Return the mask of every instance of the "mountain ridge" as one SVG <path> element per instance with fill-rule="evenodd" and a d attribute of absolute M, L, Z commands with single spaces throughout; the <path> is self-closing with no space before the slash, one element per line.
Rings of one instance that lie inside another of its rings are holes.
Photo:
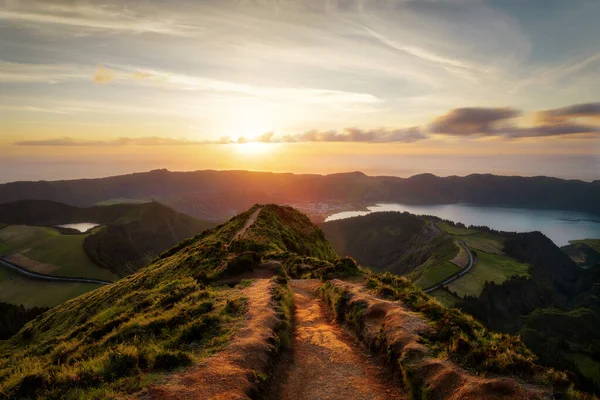
<path fill-rule="evenodd" d="M 0 185 L 0 201 L 7 202 L 25 199 L 39 199 L 52 200 L 79 206 L 87 206 L 114 198 L 129 198 L 147 200 L 155 199 L 178 210 L 200 218 L 214 218 L 223 221 L 240 210 L 244 210 L 256 203 L 289 203 L 316 202 L 373 204 L 377 202 L 397 202 L 411 204 L 449 204 L 461 202 L 483 205 L 573 210 L 600 215 L 600 188 L 596 183 L 547 177 L 529 177 L 499 176 L 488 174 L 474 174 L 463 177 L 438 177 L 429 173 L 406 178 L 379 176 L 369 176 L 358 172 L 327 175 L 208 170 L 188 172 L 171 172 L 164 169 L 149 172 L 95 179 L 59 181 L 21 182 Z"/>

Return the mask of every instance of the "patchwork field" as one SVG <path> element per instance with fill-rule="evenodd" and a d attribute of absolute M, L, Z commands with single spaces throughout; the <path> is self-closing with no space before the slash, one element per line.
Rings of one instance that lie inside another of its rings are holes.
<path fill-rule="evenodd" d="M 583 239 L 581 240 L 571 240 L 570 243 L 573 244 L 584 244 L 588 246 L 597 252 L 600 253 L 600 239 Z"/>
<path fill-rule="evenodd" d="M 88 235 L 84 234 L 78 235 L 63 235 L 55 228 L 19 225 L 11 225 L 0 230 L 0 256 L 12 255 L 9 259 L 14 263 L 37 272 L 60 276 L 92 278 L 111 281 L 119 279 L 117 275 L 107 269 L 99 267 L 88 257 L 83 248 L 83 242 Z"/>
<path fill-rule="evenodd" d="M 477 260 L 473 268 L 464 276 L 451 283 L 447 286 L 449 290 L 461 297 L 468 296 L 474 296 L 476 297 L 480 295 L 486 281 L 500 284 L 512 276 L 528 276 L 528 265 L 520 263 L 510 257 L 478 251 L 476 252 Z"/>
<path fill-rule="evenodd" d="M 454 226 L 451 225 L 445 222 L 439 222 L 435 224 L 440 230 L 441 230 L 452 235 L 470 235 L 478 233 L 478 231 L 476 230 L 465 228 Z"/>
<path fill-rule="evenodd" d="M 472 235 L 464 236 L 460 236 L 460 240 L 464 241 L 468 247 L 472 249 L 494 254 L 500 255 L 504 254 L 503 250 L 504 244 L 504 238 L 498 235 L 486 232 L 479 232 Z"/>
<path fill-rule="evenodd" d="M 437 300 L 443 305 L 447 307 L 451 307 L 455 305 L 460 299 L 456 296 L 451 293 L 445 288 L 441 288 L 427 294 L 433 297 Z"/>
<path fill-rule="evenodd" d="M 70 299 L 100 287 L 102 285 L 83 283 L 51 282 L 32 279 L 25 277 L 5 268 L 0 268 L 0 302 L 13 304 L 22 305 L 28 308 L 35 307 L 52 307 L 62 303 Z"/>
<path fill-rule="evenodd" d="M 430 267 L 424 268 L 419 277 L 413 283 L 422 288 L 428 288 L 442 281 L 452 275 L 460 271 L 462 268 L 457 266 L 449 261 L 445 261 L 441 263 Z"/>
<path fill-rule="evenodd" d="M 592 358 L 587 355 L 580 353 L 567 353 L 566 356 L 567 358 L 575 363 L 581 372 L 584 376 L 597 382 L 600 382 L 600 364 Z"/>

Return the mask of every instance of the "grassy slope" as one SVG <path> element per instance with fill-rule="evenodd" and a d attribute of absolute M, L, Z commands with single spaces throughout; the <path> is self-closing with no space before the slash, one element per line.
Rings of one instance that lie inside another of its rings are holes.
<path fill-rule="evenodd" d="M 565 356 L 570 360 L 575 363 L 583 375 L 597 382 L 600 382 L 600 363 L 589 356 L 583 353 L 566 353 Z"/>
<path fill-rule="evenodd" d="M 0 302 L 22 305 L 28 308 L 33 307 L 52 307 L 97 288 L 101 285 L 82 283 L 49 282 L 30 279 L 4 268 L 0 268 Z"/>
<path fill-rule="evenodd" d="M 575 244 L 584 244 L 590 247 L 597 252 L 600 253 L 600 239 L 584 239 L 582 240 L 571 240 L 570 243 Z"/>
<path fill-rule="evenodd" d="M 512 276 L 523 276 L 528 277 L 528 265 L 519 262 L 507 256 L 502 256 L 478 251 L 476 264 L 469 273 L 448 285 L 448 289 L 452 292 L 456 293 L 459 297 L 470 296 L 480 296 L 486 281 L 500 284 L 508 279 Z"/>
<path fill-rule="evenodd" d="M 431 226 L 431 222 L 424 218 L 407 213 L 391 212 L 375 213 L 365 216 L 330 222 L 322 224 L 325 233 L 338 253 L 343 255 L 347 254 L 355 258 L 362 265 L 376 271 L 386 271 L 402 275 L 407 275 L 419 286 L 424 288 L 432 286 L 462 269 L 449 262 L 459 253 L 459 248 L 452 237 L 440 233 Z"/>
<path fill-rule="evenodd" d="M 421 272 L 419 277 L 413 282 L 418 286 L 422 288 L 428 288 L 435 285 L 440 282 L 452 275 L 458 272 L 462 269 L 448 261 L 445 261 L 439 264 L 424 267 Z"/>
<path fill-rule="evenodd" d="M 63 235 L 53 228 L 32 226 L 19 226 L 7 226 L 0 231 L 1 254 L 5 255 L 9 253 L 20 252 L 27 257 L 37 261 L 53 265 L 57 267 L 51 274 L 59 276 L 92 278 L 113 281 L 120 278 L 108 270 L 100 267 L 91 260 L 83 249 L 83 242 L 90 235 Z"/>
<path fill-rule="evenodd" d="M 477 262 L 469 273 L 448 285 L 448 289 L 460 297 L 469 296 L 479 297 L 486 281 L 500 284 L 513 276 L 528 276 L 529 265 L 522 263 L 506 255 L 503 251 L 505 237 L 494 233 L 473 229 L 460 228 L 444 222 L 438 222 L 435 226 L 457 239 L 464 242 L 477 256 Z M 448 301 L 448 293 L 443 295 Z"/>
<path fill-rule="evenodd" d="M 27 325 L 12 339 L 0 345 L 3 361 L 0 365 L 0 392 L 12 398 L 41 393 L 50 397 L 67 398 L 109 397 L 116 392 L 137 391 L 142 384 L 142 370 L 148 372 L 184 365 L 222 347 L 240 319 L 243 302 L 238 289 L 223 289 L 206 287 L 194 278 L 200 271 L 203 277 L 226 267 L 227 252 L 222 245 L 243 220 L 243 216 L 220 230 L 212 231 L 189 242 L 178 250 L 139 272 L 108 286 L 103 287 L 60 305 Z"/>
<path fill-rule="evenodd" d="M 456 226 L 454 226 L 445 222 L 440 222 L 436 223 L 436 225 L 439 229 L 447 233 L 454 235 L 469 235 L 477 233 L 477 231 L 472 229 L 465 228 Z"/>
<path fill-rule="evenodd" d="M 455 306 L 460 299 L 456 296 L 451 293 L 445 288 L 441 288 L 429 293 L 429 295 L 433 297 L 443 305 L 446 307 L 451 307 Z"/>
<path fill-rule="evenodd" d="M 224 347 L 243 319 L 245 303 L 240 289 L 209 285 L 229 275 L 250 269 L 266 254 L 295 254 L 334 260 L 336 256 L 318 227 L 311 224 L 308 218 L 288 208 L 265 205 L 254 228 L 245 236 L 228 245 L 254 209 L 235 217 L 227 223 L 190 238 L 162 255 L 156 262 L 134 274 L 60 305 L 29 323 L 13 338 L 0 344 L 0 397 L 16 398 L 42 396 L 49 398 L 104 398 L 138 391 L 158 372 L 195 362 Z"/>

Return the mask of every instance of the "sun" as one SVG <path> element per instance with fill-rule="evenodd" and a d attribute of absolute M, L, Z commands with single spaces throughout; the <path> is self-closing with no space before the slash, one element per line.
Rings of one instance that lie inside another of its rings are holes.
<path fill-rule="evenodd" d="M 249 142 L 245 143 L 240 143 L 235 145 L 236 152 L 243 155 L 247 155 L 251 156 L 256 155 L 262 155 L 268 153 L 272 150 L 273 144 L 269 143 L 253 142 Z"/>

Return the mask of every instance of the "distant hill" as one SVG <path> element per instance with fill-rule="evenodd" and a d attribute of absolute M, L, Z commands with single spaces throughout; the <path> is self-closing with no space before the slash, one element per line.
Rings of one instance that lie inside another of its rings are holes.
<path fill-rule="evenodd" d="M 147 263 L 151 259 L 184 239 L 214 225 L 174 211 L 168 207 L 155 202 L 140 204 L 120 204 L 82 208 L 50 201 L 36 200 L 26 200 L 0 205 L 0 223 L 11 225 L 55 226 L 65 224 L 89 222 L 101 225 L 84 239 L 83 248 L 87 254 L 96 264 L 109 269 L 120 276 L 128 275 Z"/>
<path fill-rule="evenodd" d="M 582 240 L 571 240 L 569 245 L 560 248 L 577 264 L 582 267 L 593 267 L 598 263 L 600 263 L 600 239 L 586 239 Z"/>
<path fill-rule="evenodd" d="M 567 396 L 584 399 L 570 389 L 567 374 L 538 366 L 531 351 L 515 336 L 495 334 L 459 310 L 442 306 L 404 279 L 392 274 L 374 274 L 361 270 L 352 259 L 337 256 L 321 230 L 293 208 L 272 205 L 257 205 L 217 227 L 205 231 L 163 253 L 155 262 L 127 277 L 58 306 L 32 320 L 10 339 L 0 342 L 0 396 L 7 399 L 40 398 L 208 398 L 239 399 L 255 397 L 266 389 L 297 388 L 317 399 L 350 390 L 366 396 L 376 392 L 380 399 L 397 392 L 397 398 L 476 399 L 543 399 Z M 363 348 L 347 338 L 329 316 L 334 317 L 363 344 L 379 356 L 367 359 Z M 316 372 L 327 384 L 314 384 Z M 397 373 L 403 381 L 388 378 L 389 373 Z M 301 346 L 309 353 L 289 350 Z M 376 363 L 379 357 L 389 363 Z"/>
<path fill-rule="evenodd" d="M 447 204 L 464 202 L 481 205 L 494 205 L 571 210 L 600 214 L 600 185 L 594 183 L 545 177 L 521 177 L 486 175 L 453 176 L 443 178 L 428 174 L 417 175 L 410 178 L 384 177 L 371 177 L 359 172 L 325 175 L 303 175 L 240 171 L 217 171 L 171 172 L 163 169 L 150 172 L 104 178 L 61 181 L 17 182 L 0 185 L 0 202 L 10 202 L 27 199 L 50 200 L 77 206 L 90 206 L 100 202 L 121 198 L 146 200 L 155 199 L 177 210 L 201 219 L 222 221 L 257 202 L 289 203 L 312 202 L 362 203 L 397 202 L 412 204 Z"/>
<path fill-rule="evenodd" d="M 329 241 L 340 255 L 348 255 L 356 259 L 361 265 L 371 268 L 375 271 L 382 272 L 386 271 L 401 275 L 406 275 L 428 262 L 434 264 L 452 259 L 459 250 L 451 238 L 442 236 L 440 232 L 424 219 L 408 213 L 390 212 L 379 212 L 363 216 L 327 222 L 320 225 Z"/>

